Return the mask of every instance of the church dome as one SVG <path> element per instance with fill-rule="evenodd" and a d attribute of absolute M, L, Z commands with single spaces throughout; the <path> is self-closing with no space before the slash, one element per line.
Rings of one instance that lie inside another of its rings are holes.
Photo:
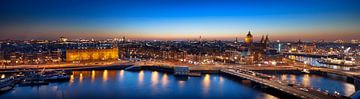
<path fill-rule="evenodd" d="M 247 37 L 246 35 L 244 42 L 245 40 L 245 43 L 249 44 L 253 42 L 253 37 L 250 31 L 249 31 L 247 35 Z"/>

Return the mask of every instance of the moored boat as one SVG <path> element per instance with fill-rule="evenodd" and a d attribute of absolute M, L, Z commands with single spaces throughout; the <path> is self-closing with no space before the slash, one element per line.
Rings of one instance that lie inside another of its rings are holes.
<path fill-rule="evenodd" d="M 12 76 L 4 79 L 2 79 L 0 81 L 0 93 L 6 92 L 12 89 L 13 89 L 15 81 L 14 77 Z"/>

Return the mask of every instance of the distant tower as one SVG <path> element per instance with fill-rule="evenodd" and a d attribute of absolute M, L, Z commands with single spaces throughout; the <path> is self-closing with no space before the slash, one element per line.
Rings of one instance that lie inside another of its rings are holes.
<path fill-rule="evenodd" d="M 122 40 L 125 44 L 126 40 L 126 38 L 127 37 L 123 36 Z"/>
<path fill-rule="evenodd" d="M 264 35 L 262 35 L 262 37 L 260 41 L 260 43 L 264 43 Z"/>
<path fill-rule="evenodd" d="M 248 31 L 247 37 L 246 35 L 244 42 L 245 40 L 245 43 L 250 45 L 250 43 L 251 45 L 253 41 L 253 37 L 250 31 Z"/>
<path fill-rule="evenodd" d="M 266 37 L 264 41 L 265 44 L 268 44 L 270 41 L 268 37 L 268 35 L 266 35 Z"/>
<path fill-rule="evenodd" d="M 236 43 L 238 43 L 238 37 L 236 37 L 235 42 Z"/>
<path fill-rule="evenodd" d="M 263 45 L 264 49 L 266 49 L 268 45 L 268 44 L 270 41 L 268 37 L 268 35 L 266 35 L 265 40 L 264 38 Z"/>
<path fill-rule="evenodd" d="M 199 39 L 199 41 L 202 41 L 202 38 L 200 34 Z"/>

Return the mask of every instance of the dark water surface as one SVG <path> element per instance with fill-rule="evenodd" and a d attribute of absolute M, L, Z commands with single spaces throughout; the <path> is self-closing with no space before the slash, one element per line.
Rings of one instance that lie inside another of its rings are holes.
<path fill-rule="evenodd" d="M 256 90 L 244 84 L 216 74 L 206 74 L 201 77 L 190 77 L 186 79 L 175 77 L 171 74 L 154 71 L 147 71 L 133 72 L 121 70 L 102 70 L 100 71 L 74 71 L 70 81 L 59 83 L 51 83 L 48 85 L 28 87 L 22 87 L 18 86 L 10 92 L 0 95 L 1 99 L 25 98 L 28 99 L 47 99 L 80 98 L 89 98 L 87 99 L 99 98 L 164 98 L 168 99 L 173 98 L 212 98 L 231 99 L 235 98 L 252 99 L 272 99 L 277 97 Z"/>

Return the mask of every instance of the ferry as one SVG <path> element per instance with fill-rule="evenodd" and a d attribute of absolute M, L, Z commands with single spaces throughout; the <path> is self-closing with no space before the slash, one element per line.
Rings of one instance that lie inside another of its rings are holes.
<path fill-rule="evenodd" d="M 348 60 L 350 59 L 338 59 L 334 58 L 336 59 L 328 58 L 322 58 L 318 60 L 316 60 L 320 63 L 332 65 L 348 66 L 356 66 L 357 65 L 355 61 L 352 59 Z"/>

